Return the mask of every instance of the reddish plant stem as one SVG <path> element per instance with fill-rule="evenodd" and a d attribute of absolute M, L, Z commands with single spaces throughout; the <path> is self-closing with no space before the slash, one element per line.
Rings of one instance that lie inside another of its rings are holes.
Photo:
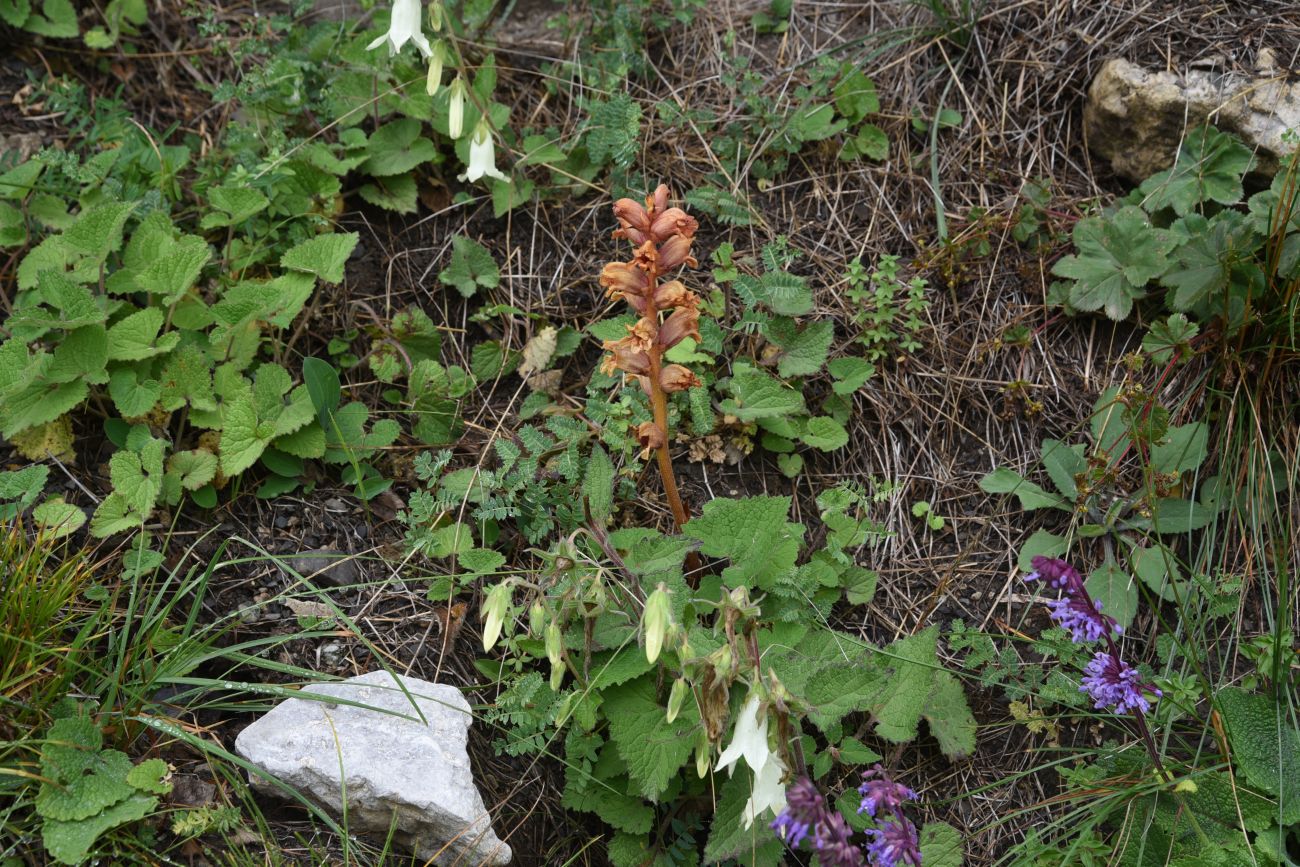
<path fill-rule="evenodd" d="M 658 343 L 658 312 L 654 300 L 658 277 L 657 269 L 652 267 L 647 273 L 646 306 L 645 316 L 655 325 L 655 342 L 648 352 L 650 392 L 654 424 L 663 434 L 664 442 L 656 449 L 658 463 L 669 505 L 679 532 L 688 519 L 678 490 L 669 449 L 667 410 L 667 397 L 660 382 L 661 364 L 663 349 Z"/>
<path fill-rule="evenodd" d="M 658 311 L 655 305 L 654 295 L 658 287 L 658 270 L 652 266 L 647 273 L 647 288 L 645 294 L 645 316 L 655 327 L 654 343 L 648 351 L 649 365 L 650 396 L 654 423 L 663 436 L 663 442 L 656 450 L 657 461 L 664 487 L 666 498 L 672 512 L 677 531 L 681 532 L 689 517 L 682 501 L 676 480 L 670 452 L 667 405 L 667 395 L 660 382 L 662 356 L 664 348 L 658 344 Z M 696 579 L 690 575 L 699 569 L 699 557 L 693 551 L 688 553 L 686 561 L 688 583 L 694 587 Z"/>

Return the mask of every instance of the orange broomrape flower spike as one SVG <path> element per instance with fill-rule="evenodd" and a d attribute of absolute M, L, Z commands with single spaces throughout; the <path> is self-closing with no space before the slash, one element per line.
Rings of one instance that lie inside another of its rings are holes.
<path fill-rule="evenodd" d="M 612 209 L 620 227 L 613 234 L 635 245 L 631 261 L 607 263 L 598 280 L 610 298 L 622 298 L 640 317 L 625 338 L 603 344 L 610 354 L 602 362 L 601 371 L 610 374 L 617 370 L 636 377 L 650 398 L 653 420 L 640 425 L 637 436 L 646 452 L 655 451 L 670 508 L 679 530 L 688 518 L 677 487 L 668 446 L 667 395 L 701 385 L 700 381 L 690 370 L 678 364 L 663 364 L 663 353 L 687 337 L 699 340 L 699 298 L 678 279 L 660 283 L 660 278 L 680 265 L 699 266 L 690 249 L 699 223 L 679 207 L 667 207 L 670 195 L 667 185 L 659 185 L 643 205 L 630 198 L 616 200 Z M 661 323 L 660 313 L 672 310 L 671 314 Z"/>

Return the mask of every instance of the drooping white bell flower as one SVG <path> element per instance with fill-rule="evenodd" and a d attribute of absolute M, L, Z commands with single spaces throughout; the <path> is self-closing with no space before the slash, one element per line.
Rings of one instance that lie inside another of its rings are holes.
<path fill-rule="evenodd" d="M 368 49 L 374 49 L 387 42 L 391 56 L 399 52 L 408 40 L 414 42 L 424 57 L 428 58 L 431 54 L 431 46 L 422 31 L 421 18 L 421 0 L 394 0 L 390 16 L 389 30 L 368 45 Z"/>
<path fill-rule="evenodd" d="M 466 87 L 463 76 L 458 74 L 449 87 L 448 128 L 448 134 L 454 140 L 459 139 L 463 132 L 464 106 L 466 95 Z"/>
<path fill-rule="evenodd" d="M 770 811 L 774 817 L 782 812 L 786 807 L 785 785 L 781 782 L 785 771 L 784 765 L 776 754 L 770 754 L 767 762 L 756 772 L 752 792 L 743 812 L 744 828 L 749 829 L 755 820 L 766 811 Z"/>
<path fill-rule="evenodd" d="M 469 151 L 469 164 L 466 172 L 459 176 L 460 180 L 474 182 L 485 176 L 505 181 L 510 179 L 496 168 L 494 160 L 494 148 L 492 134 L 486 119 L 482 118 L 478 123 L 471 137 Z"/>
<path fill-rule="evenodd" d="M 724 768 L 731 774 L 737 761 L 743 756 L 751 769 L 757 772 L 763 768 L 771 754 L 768 744 L 766 716 L 759 720 L 760 698 L 757 690 L 751 690 L 737 717 L 731 741 L 719 758 L 717 766 L 720 770 Z"/>
<path fill-rule="evenodd" d="M 440 85 L 446 59 L 444 42 L 440 39 L 432 43 L 432 51 L 429 60 L 429 66 L 426 84 L 426 91 L 429 96 L 435 96 Z"/>

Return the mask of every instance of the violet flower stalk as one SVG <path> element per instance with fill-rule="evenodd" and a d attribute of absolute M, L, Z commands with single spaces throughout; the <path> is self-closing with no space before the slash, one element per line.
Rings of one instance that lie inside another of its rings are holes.
<path fill-rule="evenodd" d="M 917 800 L 916 792 L 892 780 L 879 764 L 863 774 L 864 781 L 858 792 L 863 796 L 858 812 L 870 815 L 877 823 L 877 827 L 865 831 L 872 839 L 865 849 L 852 841 L 852 830 L 840 812 L 828 806 L 820 791 L 807 777 L 799 778 L 787 791 L 787 807 L 770 826 L 794 849 L 803 840 L 811 838 L 819 863 L 828 867 L 863 867 L 868 863 L 876 867 L 919 867 L 922 859 L 916 826 L 902 815 L 904 802 Z"/>
<path fill-rule="evenodd" d="M 1153 685 L 1143 682 L 1138 671 L 1123 660 L 1114 639 L 1123 630 L 1114 619 L 1102 613 L 1101 601 L 1092 599 L 1079 572 L 1062 559 L 1037 556 L 1032 561 L 1033 571 L 1024 579 L 1028 582 L 1043 580 L 1048 586 L 1064 591 L 1061 598 L 1047 601 L 1051 618 L 1069 631 L 1075 643 L 1089 643 L 1104 640 L 1108 649 L 1097 653 L 1085 669 L 1086 674 L 1081 681 L 1080 691 L 1089 695 L 1097 710 L 1113 710 L 1119 713 L 1135 712 L 1139 717 L 1150 711 L 1151 703 L 1147 696 L 1161 697 L 1161 691 Z"/>

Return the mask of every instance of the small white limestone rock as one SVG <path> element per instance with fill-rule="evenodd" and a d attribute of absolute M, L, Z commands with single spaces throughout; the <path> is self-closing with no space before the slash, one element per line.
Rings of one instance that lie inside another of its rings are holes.
<path fill-rule="evenodd" d="M 386 836 L 396 813 L 396 842 L 438 865 L 508 865 L 512 850 L 497 837 L 472 776 L 466 745 L 473 712 L 458 689 L 410 677 L 400 677 L 410 699 L 389 673 L 380 670 L 335 683 L 311 685 L 303 691 L 345 700 L 369 707 L 291 697 L 239 733 L 235 748 L 243 757 L 340 816 L 345 788 L 349 829 Z M 254 774 L 253 785 L 277 794 L 278 789 Z M 411 699 L 416 701 L 428 724 L 421 722 Z"/>

